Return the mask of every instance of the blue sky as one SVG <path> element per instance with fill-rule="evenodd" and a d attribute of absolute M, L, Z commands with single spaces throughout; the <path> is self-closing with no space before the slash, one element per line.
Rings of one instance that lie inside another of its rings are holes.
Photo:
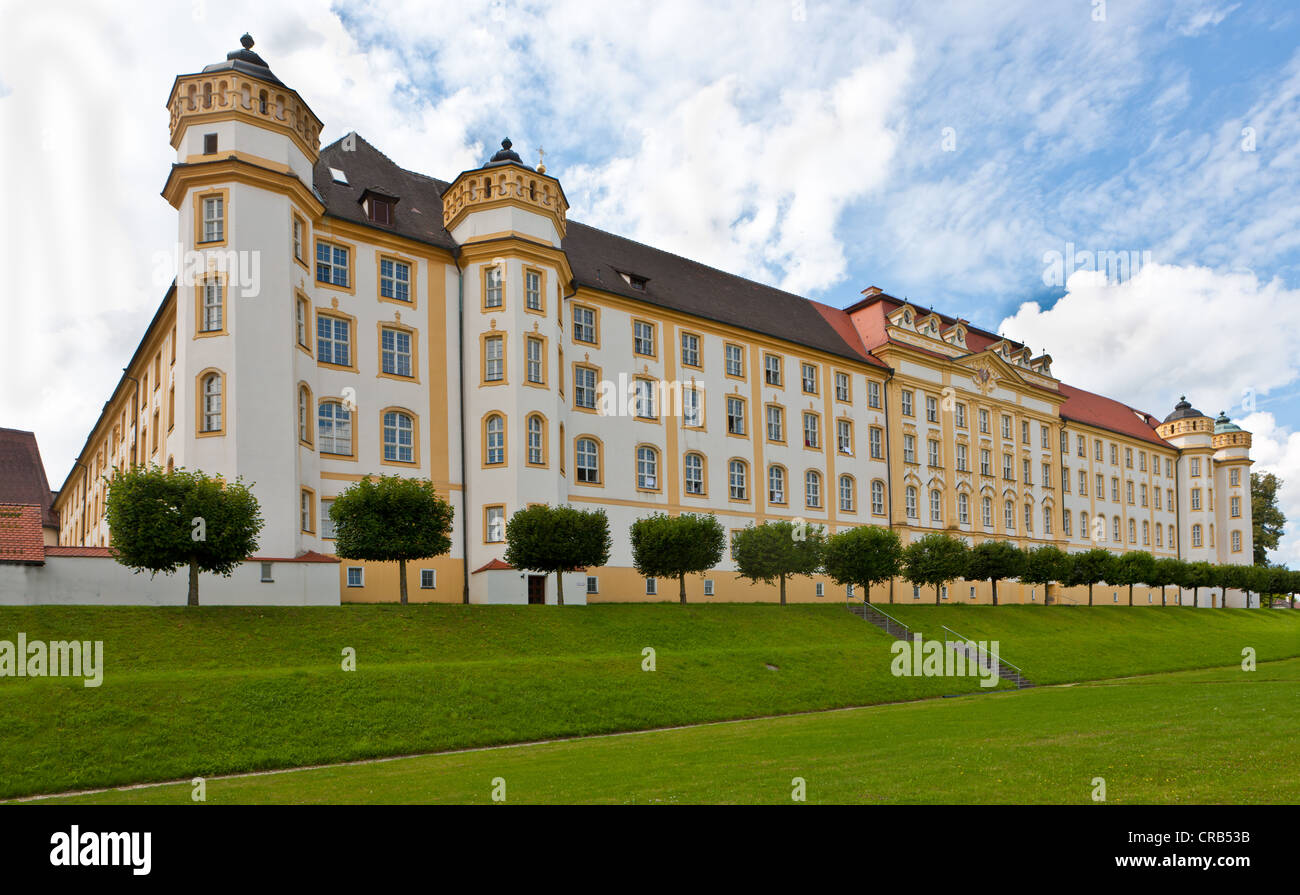
<path fill-rule="evenodd" d="M 0 44 L 0 167 L 30 174 L 10 181 L 0 220 L 0 263 L 15 279 L 0 301 L 0 424 L 36 430 L 56 488 L 171 278 L 157 260 L 175 240 L 175 214 L 157 195 L 172 159 L 163 104 L 173 76 L 221 59 L 247 29 L 276 74 L 299 91 L 325 123 L 327 142 L 355 129 L 401 165 L 446 179 L 484 161 L 507 134 L 530 163 L 544 145 L 548 169 L 563 182 L 574 218 L 839 306 L 871 284 L 1012 336 L 1053 355 L 1058 376 L 1163 415 L 1183 393 L 1208 414 L 1225 409 L 1256 434 L 1257 466 L 1288 477 L 1283 506 L 1297 522 L 1279 558 L 1300 560 L 1300 195 L 1300 9 L 1290 2 L 1037 0 L 989 2 L 653 2 L 287 3 L 77 4 L 55 1 L 8 12 Z M 1076 249 L 1149 253 L 1150 263 L 1115 283 L 1085 271 L 1061 286 L 1044 285 L 1044 257 Z"/>

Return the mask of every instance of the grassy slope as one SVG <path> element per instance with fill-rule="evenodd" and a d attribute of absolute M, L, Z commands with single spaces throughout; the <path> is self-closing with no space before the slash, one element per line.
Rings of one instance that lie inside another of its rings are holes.
<path fill-rule="evenodd" d="M 666 606 L 551 607 L 369 606 L 312 609 L 0 608 L 0 639 L 25 631 L 30 639 L 104 639 L 107 675 L 99 690 L 63 679 L 0 679 L 0 707 L 6 730 L 0 742 L 0 796 L 176 778 L 893 701 L 977 690 L 973 679 L 895 678 L 889 673 L 889 638 L 835 606 Z M 1254 611 L 1133 610 L 1020 607 L 894 607 L 953 627 L 969 636 L 1001 635 L 1003 654 L 1041 682 L 1238 663 L 1241 643 L 1256 646 L 1261 659 L 1300 655 L 1300 615 Z M 356 648 L 359 671 L 346 674 L 338 668 L 342 648 Z M 642 648 L 656 648 L 658 671 L 641 672 Z M 1172 625 L 1179 638 L 1152 638 L 1147 629 Z"/>
<path fill-rule="evenodd" d="M 1220 669 L 1026 691 L 560 743 L 426 757 L 257 777 L 208 781 L 207 803 L 489 803 L 493 778 L 505 778 L 508 802 L 665 802 L 790 803 L 792 777 L 804 777 L 809 802 L 1090 803 L 1095 776 L 1105 778 L 1109 803 L 1293 803 L 1300 799 L 1300 783 L 1285 745 L 1300 736 L 1300 716 L 1293 710 L 1300 683 L 1300 659 L 1263 665 L 1255 673 Z M 84 803 L 191 803 L 189 785 L 103 793 L 63 800 Z"/>
<path fill-rule="evenodd" d="M 943 637 L 943 624 L 973 640 L 999 640 L 1001 657 L 1021 667 L 1034 683 L 1057 683 L 1198 668 L 1240 665 L 1244 647 L 1254 647 L 1258 661 L 1300 656 L 1300 612 L 1265 610 L 1124 607 L 957 606 L 884 605 L 879 608 L 927 636 Z"/>

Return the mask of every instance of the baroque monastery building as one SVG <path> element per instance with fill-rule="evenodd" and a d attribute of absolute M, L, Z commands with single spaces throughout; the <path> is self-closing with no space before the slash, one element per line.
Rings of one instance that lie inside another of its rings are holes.
<path fill-rule="evenodd" d="M 615 543 L 609 565 L 566 578 L 567 601 L 655 600 L 657 587 L 632 569 L 627 526 L 647 512 L 714 511 L 729 529 L 796 516 L 837 530 L 863 524 L 892 525 L 905 541 L 927 531 L 1077 551 L 1096 546 L 1214 562 L 1251 563 L 1250 434 L 1181 402 L 1164 420 L 1054 378 L 1050 356 L 871 287 L 844 310 L 811 301 L 573 221 L 559 180 L 524 163 L 506 140 L 486 164 L 446 182 L 400 168 L 356 133 L 320 149 L 321 122 L 297 93 L 277 79 L 246 37 L 226 61 L 177 78 L 167 101 L 175 160 L 161 193 L 177 211 L 180 270 L 55 501 L 59 545 L 107 546 L 104 477 L 133 463 L 183 467 L 252 482 L 266 521 L 259 553 L 286 558 L 334 551 L 328 509 L 332 498 L 365 475 L 396 474 L 431 479 L 456 509 L 452 552 L 412 566 L 412 600 L 553 603 L 556 582 L 520 574 L 503 563 L 505 519 L 531 502 L 605 509 Z M 396 599 L 396 565 L 344 562 L 338 568 L 343 601 Z M 737 578 L 727 555 L 718 570 L 687 582 L 691 600 L 769 600 L 777 590 Z M 845 593 L 826 578 L 790 582 L 791 600 L 844 599 Z M 988 582 L 956 582 L 946 597 L 953 602 L 988 601 Z M 934 600 L 900 581 L 871 595 L 877 601 Z M 1003 600 L 1043 601 L 1031 587 L 1003 584 Z M 1086 589 L 1051 588 L 1052 601 L 1087 602 Z M 1097 587 L 1097 602 L 1127 602 L 1127 589 Z M 1138 587 L 1134 602 L 1160 604 L 1160 592 Z"/>

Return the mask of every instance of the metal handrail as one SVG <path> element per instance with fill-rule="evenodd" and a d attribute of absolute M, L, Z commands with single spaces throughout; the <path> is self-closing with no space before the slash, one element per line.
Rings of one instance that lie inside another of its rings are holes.
<path fill-rule="evenodd" d="M 1011 663 L 1004 660 L 999 656 L 995 656 L 989 653 L 975 641 L 965 637 L 947 626 L 943 624 L 943 629 L 956 637 L 958 641 L 974 644 L 976 649 L 984 653 L 992 658 L 999 663 L 1007 666 L 1023 676 L 1023 670 Z"/>
<path fill-rule="evenodd" d="M 911 631 L 910 627 L 890 615 L 882 610 L 879 609 L 873 604 L 863 602 L 864 612 L 869 609 L 878 613 L 894 624 L 900 627 L 910 635 Z"/>

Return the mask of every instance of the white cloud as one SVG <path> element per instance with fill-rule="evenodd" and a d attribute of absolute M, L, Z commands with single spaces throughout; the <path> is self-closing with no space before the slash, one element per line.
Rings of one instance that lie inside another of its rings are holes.
<path fill-rule="evenodd" d="M 1284 563 L 1292 568 L 1300 568 L 1300 432 L 1278 423 L 1273 414 L 1268 412 L 1255 412 L 1237 423 L 1252 434 L 1252 456 L 1255 460 L 1252 473 L 1273 473 L 1283 480 L 1278 492 L 1278 505 L 1286 517 L 1287 521 L 1278 549 L 1269 555 L 1271 561 Z"/>

